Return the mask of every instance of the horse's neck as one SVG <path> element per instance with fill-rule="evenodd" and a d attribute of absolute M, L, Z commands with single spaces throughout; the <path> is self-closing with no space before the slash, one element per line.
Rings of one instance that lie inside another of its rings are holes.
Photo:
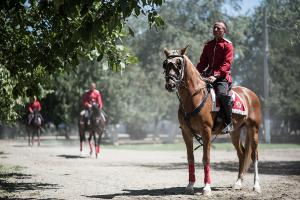
<path fill-rule="evenodd" d="M 187 109 L 190 107 L 194 107 L 194 105 L 198 104 L 199 100 L 201 100 L 201 99 L 203 95 L 200 95 L 201 93 L 193 98 L 193 94 L 194 95 L 200 91 L 201 89 L 205 88 L 205 83 L 201 78 L 201 76 L 190 60 L 186 55 L 185 57 L 185 63 L 184 86 L 181 86 L 179 90 L 179 94 L 182 100 L 182 102 Z"/>

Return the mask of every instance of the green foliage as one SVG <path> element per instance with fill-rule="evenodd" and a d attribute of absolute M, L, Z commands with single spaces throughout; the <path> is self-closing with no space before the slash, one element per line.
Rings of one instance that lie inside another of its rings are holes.
<path fill-rule="evenodd" d="M 141 14 L 148 15 L 148 22 L 150 26 L 157 26 L 163 24 L 162 20 L 156 11 L 157 6 L 161 5 L 163 1 L 152 0 L 142 1 L 128 0 L 111 1 L 59 0 L 40 0 L 18 1 L 2 0 L 0 3 L 0 66 L 1 72 L 0 81 L 2 89 L 0 102 L 2 109 L 8 112 L 2 112 L 0 120 L 5 121 L 15 120 L 16 116 L 16 109 L 17 99 L 22 99 L 27 96 L 34 95 L 42 96 L 40 89 L 49 89 L 50 85 L 49 80 L 61 75 L 65 71 L 73 70 L 79 63 L 80 57 L 86 57 L 91 59 L 96 56 L 99 62 L 105 57 L 111 69 L 117 71 L 125 64 L 128 57 L 118 45 L 122 42 L 121 38 L 124 36 L 125 20 L 134 12 L 136 16 Z"/>
<path fill-rule="evenodd" d="M 291 130 L 299 130 L 300 128 L 297 120 L 300 116 L 300 106 L 299 102 L 300 96 L 300 46 L 299 38 L 300 24 L 300 16 L 299 11 L 300 1 L 285 1 L 267 0 L 257 9 L 253 17 L 249 21 L 246 45 L 245 57 L 240 62 L 241 66 L 240 74 L 243 84 L 253 89 L 263 98 L 263 43 L 264 39 L 263 24 L 263 9 L 267 7 L 267 15 L 269 39 L 269 55 L 268 59 L 270 78 L 270 98 L 267 102 L 263 100 L 264 106 L 271 107 L 271 117 L 274 121 L 274 128 L 278 129 L 283 121 L 290 126 Z"/>

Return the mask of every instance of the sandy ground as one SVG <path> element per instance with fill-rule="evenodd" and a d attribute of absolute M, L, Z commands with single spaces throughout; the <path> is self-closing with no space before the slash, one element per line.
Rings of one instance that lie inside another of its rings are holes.
<path fill-rule="evenodd" d="M 184 191 L 188 177 L 185 151 L 148 151 L 120 150 L 103 148 L 99 158 L 89 157 L 87 146 L 83 155 L 79 156 L 79 150 L 77 146 L 66 146 L 44 145 L 40 147 L 28 147 L 25 142 L 7 141 L 0 140 L 0 164 L 2 168 L 0 175 L 0 199 L 173 199 L 274 199 L 300 199 L 300 149 L 289 149 L 265 150 L 260 152 L 260 159 L 259 168 L 262 193 L 258 194 L 252 191 L 253 183 L 253 177 L 252 168 L 245 178 L 243 190 L 233 191 L 231 187 L 237 178 L 237 157 L 235 151 L 212 150 L 212 196 L 206 197 L 202 195 L 203 181 L 203 167 L 200 163 L 202 156 L 202 150 L 198 150 L 195 154 L 197 163 L 195 191 L 195 195 L 184 195 Z"/>

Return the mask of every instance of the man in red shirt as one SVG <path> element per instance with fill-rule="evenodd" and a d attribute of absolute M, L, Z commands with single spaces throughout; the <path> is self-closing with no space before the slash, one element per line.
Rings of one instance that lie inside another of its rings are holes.
<path fill-rule="evenodd" d="M 29 115 L 28 116 L 28 124 L 30 125 L 34 117 L 34 112 L 40 112 L 41 110 L 41 105 L 39 101 L 37 100 L 36 96 L 32 96 L 31 98 L 30 96 L 30 102 L 28 106 Z M 39 116 L 42 121 L 42 118 L 40 114 L 39 115 Z"/>
<path fill-rule="evenodd" d="M 82 103 L 84 107 L 84 111 L 81 112 L 81 116 L 83 116 L 87 119 L 89 119 L 90 110 L 92 106 L 92 104 L 96 103 L 101 110 L 103 106 L 103 104 L 100 92 L 96 89 L 96 85 L 95 83 L 91 83 L 89 90 L 83 94 Z"/>
<path fill-rule="evenodd" d="M 232 102 L 230 94 L 229 96 L 229 91 L 231 87 L 232 82 L 232 78 L 230 73 L 230 69 L 233 59 L 233 47 L 232 43 L 228 40 L 224 38 L 227 28 L 226 23 L 220 21 L 215 23 L 213 27 L 213 31 L 214 39 L 206 43 L 201 54 L 199 63 L 197 65 L 197 69 L 203 76 L 208 78 L 209 82 L 212 83 L 215 89 L 216 93 L 220 100 L 221 106 L 224 112 L 225 116 L 225 121 L 226 127 L 221 131 L 224 133 L 228 133 L 233 131 L 232 119 Z"/>

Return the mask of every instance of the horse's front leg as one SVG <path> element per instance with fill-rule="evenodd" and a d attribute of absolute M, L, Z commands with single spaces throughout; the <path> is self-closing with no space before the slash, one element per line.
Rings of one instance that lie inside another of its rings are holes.
<path fill-rule="evenodd" d="M 194 184 L 196 179 L 195 178 L 195 166 L 194 161 L 193 144 L 193 139 L 192 134 L 188 131 L 182 130 L 182 134 L 186 147 L 187 153 L 188 167 L 189 177 L 188 181 L 189 181 L 187 186 L 185 190 L 185 193 L 188 194 L 194 194 Z"/>
<path fill-rule="evenodd" d="M 203 135 L 203 159 L 202 159 L 204 167 L 204 182 L 203 195 L 211 195 L 211 190 L 210 183 L 211 185 L 210 167 L 210 156 L 211 138 L 211 130 L 212 129 L 208 128 L 207 129 Z"/>
<path fill-rule="evenodd" d="M 89 134 L 88 142 L 90 149 L 90 155 L 92 155 L 93 151 L 91 141 L 91 139 L 93 135 L 93 131 L 90 131 Z"/>
<path fill-rule="evenodd" d="M 102 128 L 99 132 L 97 140 L 96 151 L 96 157 L 97 159 L 99 152 L 100 154 L 100 147 L 102 135 L 104 130 Z"/>

